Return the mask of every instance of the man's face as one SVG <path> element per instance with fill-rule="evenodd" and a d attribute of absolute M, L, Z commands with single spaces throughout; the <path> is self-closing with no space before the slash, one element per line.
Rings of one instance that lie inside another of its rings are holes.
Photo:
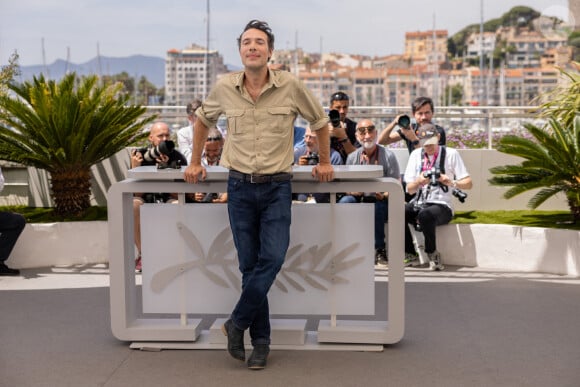
<path fill-rule="evenodd" d="M 359 142 L 364 148 L 365 150 L 372 151 L 376 146 L 376 142 L 377 134 L 374 123 L 369 120 L 363 120 L 358 123 L 356 135 Z"/>
<path fill-rule="evenodd" d="M 329 110 L 337 110 L 340 114 L 340 120 L 344 122 L 347 116 L 348 111 L 349 107 L 349 100 L 333 100 Z"/>
<path fill-rule="evenodd" d="M 161 123 L 157 123 L 152 127 L 150 131 L 149 140 L 154 147 L 158 146 L 162 141 L 170 140 L 170 134 L 169 127 L 165 124 Z"/>
<path fill-rule="evenodd" d="M 218 161 L 219 158 L 221 154 L 222 148 L 222 141 L 217 140 L 219 141 L 210 141 L 206 142 L 204 148 L 205 156 L 208 162 L 208 163 L 212 164 Z"/>
<path fill-rule="evenodd" d="M 318 153 L 318 151 L 319 147 L 316 133 L 312 132 L 308 127 L 307 129 L 304 136 L 304 138 L 306 147 L 309 153 Z"/>
<path fill-rule="evenodd" d="M 260 30 L 251 28 L 244 32 L 240 40 L 240 54 L 243 65 L 250 69 L 258 69 L 267 65 L 269 57 L 271 57 L 272 51 L 269 47 L 268 42 L 268 37 L 266 33 Z"/>
<path fill-rule="evenodd" d="M 433 115 L 433 112 L 430 105 L 427 103 L 414 112 L 414 117 L 416 121 L 419 126 L 425 123 L 431 123 Z"/>

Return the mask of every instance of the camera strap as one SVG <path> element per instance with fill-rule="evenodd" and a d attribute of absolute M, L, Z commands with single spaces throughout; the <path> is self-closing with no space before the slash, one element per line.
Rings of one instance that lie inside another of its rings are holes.
<path fill-rule="evenodd" d="M 437 157 L 437 158 L 439 162 L 439 169 L 441 173 L 441 174 L 445 174 L 445 167 L 446 147 L 441 145 L 439 147 L 439 151 Z M 423 166 L 423 160 L 427 157 L 423 148 L 421 150 L 421 160 Z M 438 161 L 436 160 L 432 163 L 434 164 Z"/>
<path fill-rule="evenodd" d="M 445 174 L 445 167 L 446 147 L 441 145 L 440 145 L 436 160 L 434 160 L 433 165 L 439 161 L 439 170 L 441 174 Z M 421 187 L 416 196 L 417 203 L 422 198 L 426 201 L 430 193 L 430 188 L 429 184 L 427 187 L 428 191 L 424 192 L 423 191 L 425 187 Z M 423 167 L 423 161 L 427 156 L 423 148 L 421 150 L 421 164 Z M 441 186 L 440 184 L 440 188 L 445 192 L 447 192 L 447 186 Z M 423 197 L 423 193 L 425 194 Z"/>

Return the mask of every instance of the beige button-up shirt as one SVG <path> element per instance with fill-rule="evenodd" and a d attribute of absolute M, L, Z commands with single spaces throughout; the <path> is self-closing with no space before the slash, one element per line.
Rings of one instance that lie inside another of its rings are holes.
<path fill-rule="evenodd" d="M 246 173 L 270 174 L 291 171 L 293 160 L 293 140 L 294 122 L 298 114 L 308 121 L 312 130 L 317 130 L 327 125 L 328 119 L 321 105 L 308 89 L 294 76 L 287 71 L 269 70 L 269 79 L 255 103 L 244 87 L 244 72 L 238 72 L 226 75 L 215 86 L 196 114 L 207 127 L 215 126 L 220 115 L 224 113 L 227 118 L 227 134 L 220 163 L 224 167 Z"/>

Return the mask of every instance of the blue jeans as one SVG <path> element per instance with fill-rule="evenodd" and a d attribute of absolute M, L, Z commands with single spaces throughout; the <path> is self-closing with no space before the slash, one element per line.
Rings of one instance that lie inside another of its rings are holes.
<path fill-rule="evenodd" d="M 289 181 L 254 184 L 230 177 L 228 181 L 228 211 L 231 228 L 239 262 L 239 269 L 242 274 L 242 292 L 231 316 L 233 322 L 236 327 L 244 330 L 249 328 L 253 344 L 270 344 L 270 333 L 269 308 L 267 294 L 283 264 L 288 249 L 291 218 L 292 189 Z"/>
<path fill-rule="evenodd" d="M 376 201 L 374 204 L 374 249 L 383 249 L 386 247 L 385 240 L 385 236 L 384 225 L 388 218 L 388 201 Z M 345 195 L 340 199 L 338 203 L 359 203 L 358 199 L 351 195 Z"/>

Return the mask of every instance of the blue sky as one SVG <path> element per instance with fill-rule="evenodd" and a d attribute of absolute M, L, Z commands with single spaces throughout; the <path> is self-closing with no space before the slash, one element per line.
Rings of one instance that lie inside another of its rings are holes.
<path fill-rule="evenodd" d="M 21 65 L 43 64 L 42 38 L 47 65 L 58 59 L 66 59 L 68 50 L 71 63 L 82 63 L 97 56 L 97 45 L 102 56 L 120 57 L 138 54 L 165 57 L 166 51 L 172 48 L 182 49 L 193 43 L 206 45 L 207 0 L 172 1 L 134 0 L 0 0 L 0 65 L 4 65 L 13 51 L 18 50 Z M 219 50 L 228 64 L 240 65 L 235 39 L 250 19 L 265 20 L 270 24 L 276 37 L 276 48 L 284 49 L 293 48 L 296 43 L 307 52 L 334 52 L 381 56 L 402 53 L 405 32 L 431 30 L 435 24 L 436 29 L 447 29 L 450 35 L 468 25 L 480 22 L 481 0 L 424 0 L 402 1 L 380 0 L 299 0 L 276 2 L 269 0 L 210 0 L 210 48 Z M 567 19 L 568 0 L 483 0 L 483 15 L 485 20 L 498 17 L 516 5 L 525 5 L 545 14 Z"/>

